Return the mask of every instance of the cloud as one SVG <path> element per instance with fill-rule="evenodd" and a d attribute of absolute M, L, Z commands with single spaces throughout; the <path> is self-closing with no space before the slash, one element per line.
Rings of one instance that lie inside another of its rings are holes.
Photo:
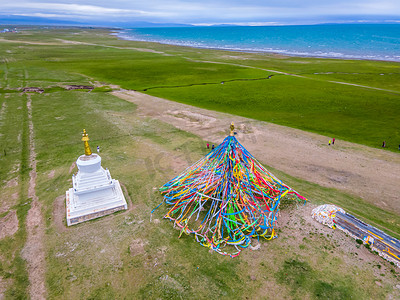
<path fill-rule="evenodd" d="M 195 23 L 209 24 L 214 23 L 254 23 L 265 24 L 286 23 L 292 20 L 324 20 L 346 16 L 389 16 L 395 19 L 400 16 L 400 0 L 394 0 L 276 0 L 165 0 L 76 0 L 54 0 L 50 2 L 29 0 L 0 0 L 0 14 L 21 14 L 33 16 L 46 15 L 52 15 L 56 17 L 66 16 L 78 19 L 117 21 L 137 20 L 154 22 Z"/>
<path fill-rule="evenodd" d="M 18 3 L 18 7 L 26 9 L 27 8 L 31 9 L 35 9 L 57 11 L 72 12 L 78 14 L 114 14 L 131 12 L 140 13 L 144 13 L 143 11 L 137 10 L 133 10 L 114 8 L 108 8 L 99 6 L 89 5 L 74 4 L 56 3 L 46 3 L 39 2 L 35 3 Z"/>
<path fill-rule="evenodd" d="M 165 12 L 149 11 L 137 9 L 116 8 L 112 8 L 95 5 L 84 4 L 62 3 L 31 2 L 20 2 L 18 1 L 14 3 L 10 2 L 6 4 L 0 4 L 0 8 L 6 9 L 8 8 L 15 15 L 28 15 L 32 16 L 40 14 L 55 15 L 59 15 L 66 14 L 75 15 L 78 17 L 87 16 L 91 17 L 96 16 L 102 17 L 107 16 L 117 17 L 120 16 L 124 17 L 131 16 L 166 17 L 170 14 Z M 23 11 L 23 13 L 18 13 L 19 11 Z"/>
<path fill-rule="evenodd" d="M 64 18 L 67 16 L 64 14 L 59 14 L 41 13 L 30 13 L 26 14 L 22 13 L 16 13 L 11 15 L 16 16 L 32 17 L 49 18 Z"/>

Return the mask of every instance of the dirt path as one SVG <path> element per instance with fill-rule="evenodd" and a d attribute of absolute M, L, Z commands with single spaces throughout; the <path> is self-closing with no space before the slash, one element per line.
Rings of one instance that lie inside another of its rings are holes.
<path fill-rule="evenodd" d="M 157 51 L 152 49 L 143 48 L 131 47 L 122 47 L 107 45 L 92 43 L 83 42 L 75 41 L 60 39 L 55 39 L 60 41 L 66 44 L 81 45 L 85 45 L 101 47 L 117 49 L 124 50 L 132 50 L 142 52 L 147 52 L 161 54 L 166 55 L 166 53 L 161 51 Z"/>
<path fill-rule="evenodd" d="M 269 72 L 276 73 L 281 75 L 285 75 L 290 76 L 306 79 L 320 81 L 325 81 L 331 83 L 337 84 L 346 85 L 362 88 L 383 91 L 398 94 L 400 94 L 400 91 L 391 90 L 368 86 L 350 83 L 338 81 L 333 81 L 313 78 L 305 76 L 275 70 L 262 68 L 253 66 L 250 66 L 242 64 L 223 62 L 214 61 L 202 60 L 197 60 L 186 57 L 182 57 L 186 59 L 194 62 L 205 63 L 222 64 L 236 66 L 245 68 L 256 69 Z"/>
<path fill-rule="evenodd" d="M 400 154 L 351 143 L 337 140 L 334 146 L 327 146 L 328 137 L 282 126 L 198 108 L 178 103 L 132 91 L 119 91 L 112 93 L 117 97 L 137 104 L 139 114 L 145 116 L 159 119 L 183 130 L 188 131 L 200 136 L 204 139 L 219 144 L 229 131 L 229 125 L 233 120 L 237 127 L 239 141 L 260 161 L 293 176 L 327 187 L 332 187 L 360 197 L 369 202 L 400 214 Z"/>
<path fill-rule="evenodd" d="M 0 127 L 3 124 L 2 121 L 6 112 L 7 107 L 7 103 L 5 102 L 3 102 L 0 110 Z"/>
<path fill-rule="evenodd" d="M 37 175 L 36 170 L 36 157 L 34 137 L 34 131 L 32 119 L 32 108 L 30 95 L 27 95 L 28 99 L 27 105 L 28 111 L 30 156 L 29 158 L 31 171 L 30 172 L 30 178 L 28 190 L 28 197 L 32 199 L 31 207 L 28 212 L 26 221 L 27 231 L 27 241 L 22 253 L 23 258 L 27 261 L 27 266 L 30 284 L 29 289 L 30 299 L 45 299 L 46 294 L 45 283 L 45 273 L 44 224 L 41 209 L 41 205 L 35 191 L 36 185 L 36 179 Z"/>
<path fill-rule="evenodd" d="M 385 89 L 373 87 L 362 85 L 350 83 L 343 82 L 337 81 L 329 81 L 327 82 L 333 83 L 345 85 L 353 86 L 362 88 L 378 90 L 379 91 L 383 91 L 393 93 L 400 94 L 400 92 L 398 91 Z"/>
<path fill-rule="evenodd" d="M 0 42 L 9 43 L 27 44 L 32 45 L 51 45 L 58 46 L 63 45 L 60 43 L 42 42 L 27 41 L 19 40 L 12 40 L 8 39 L 0 38 Z"/>

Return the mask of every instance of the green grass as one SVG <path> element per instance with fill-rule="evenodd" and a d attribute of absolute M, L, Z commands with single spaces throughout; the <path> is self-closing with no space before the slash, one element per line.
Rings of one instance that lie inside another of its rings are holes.
<path fill-rule="evenodd" d="M 356 294 L 352 285 L 352 281 L 346 281 L 342 278 L 335 278 L 332 284 L 320 279 L 321 277 L 319 273 L 315 270 L 306 262 L 296 259 L 286 259 L 276 275 L 278 282 L 286 285 L 290 288 L 292 293 L 300 298 L 304 295 L 304 289 L 311 291 L 313 298 L 318 299 L 322 297 L 328 299 L 348 299 L 353 298 L 364 297 L 367 295 L 360 295 L 359 290 Z"/>
<path fill-rule="evenodd" d="M 28 116 L 26 104 L 26 97 L 18 97 L 14 95 L 9 95 L 9 97 L 0 96 L 5 108 L 1 118 L 1 123 L 0 127 L 1 131 L 0 142 L 1 151 L 0 160 L 0 186 L 2 189 L 2 196 L 0 196 L 0 205 L 10 206 L 10 211 L 15 210 L 17 215 L 19 228 L 14 235 L 0 240 L 0 256 L 5 260 L 1 261 L 0 276 L 13 283 L 6 289 L 5 296 L 14 299 L 27 299 L 27 288 L 29 284 L 25 261 L 21 258 L 21 252 L 24 246 L 26 239 L 26 231 L 25 222 L 27 213 L 30 207 L 30 199 L 27 198 L 27 190 L 29 179 L 29 141 Z M 6 187 L 7 180 L 15 179 L 18 181 L 18 185 L 14 187 Z M 18 198 L 13 199 L 12 194 L 18 193 Z"/>
<path fill-rule="evenodd" d="M 10 170 L 16 170 L 15 166 L 19 163 L 21 154 L 22 140 L 19 138 L 22 132 L 21 120 L 23 120 L 23 111 L 27 108 L 23 108 L 24 100 L 20 97 L 14 95 L 10 95 L 6 98 L 0 94 L 0 108 L 3 112 L 0 118 L 0 127 L 1 131 L 0 140 L 0 179 L 1 177 L 0 186 L 4 186 L 5 181 L 9 180 L 16 176 L 16 173 L 11 173 Z"/>
<path fill-rule="evenodd" d="M 258 78 L 270 73 L 264 71 L 221 64 L 201 63 L 185 60 L 182 55 L 197 59 L 208 58 L 230 63 L 231 59 L 222 57 L 221 52 L 115 40 L 102 30 L 58 29 L 57 31 L 45 30 L 33 35 L 14 35 L 14 39 L 54 42 L 56 37 L 127 47 L 147 47 L 181 56 L 164 56 L 160 54 L 91 46 L 6 44 L 0 42 L 0 59 L 7 57 L 7 64 L 0 65 L 0 87 L 3 91 L 24 86 L 39 86 L 47 89 L 44 94 L 31 94 L 37 158 L 37 194 L 42 205 L 46 231 L 46 286 L 49 299 L 134 299 L 177 299 L 184 298 L 237 299 L 276 296 L 284 298 L 385 298 L 392 294 L 398 296 L 393 286 L 399 275 L 390 264 L 378 258 L 386 284 L 383 288 L 377 287 L 374 266 L 356 259 L 354 254 L 337 246 L 335 240 L 317 234 L 302 236 L 294 243 L 294 229 L 281 226 L 278 240 L 261 241 L 262 247 L 259 251 L 244 250 L 240 256 L 234 259 L 211 253 L 194 241 L 194 236 L 180 236 L 172 223 L 162 219 L 166 207 L 162 206 L 150 217 L 150 211 L 162 201 L 157 188 L 205 154 L 204 141 L 194 135 L 157 120 L 144 117 L 137 113 L 135 105 L 112 96 L 104 86 L 111 84 L 140 89 L 161 85 L 180 85 L 245 78 Z M 351 110 L 358 110 L 382 127 L 367 105 L 378 111 L 390 107 L 388 118 L 394 118 L 396 95 L 333 85 L 328 82 L 274 75 L 270 80 L 238 81 L 224 84 L 148 90 L 155 93 L 199 106 L 251 115 L 252 106 L 256 117 L 278 118 L 276 122 L 323 132 L 328 129 L 315 129 L 323 109 L 330 111 L 324 117 L 334 132 L 342 130 L 340 123 L 346 113 L 335 113 L 335 107 L 349 106 L 347 123 L 352 132 L 356 122 L 362 123 Z M 12 206 L 17 212 L 21 227 L 14 236 L 0 241 L 0 276 L 12 280 L 7 292 L 8 298 L 27 298 L 27 281 L 26 265 L 19 255 L 26 237 L 25 220 L 31 202 L 27 197 L 27 185 L 29 177 L 26 96 L 15 93 L 0 93 L 0 104 L 7 102 L 6 115 L 1 120 L 0 144 L 9 147 L 7 157 L 0 156 L 1 185 L 18 175 L 21 184 L 6 191 L 8 196 L 17 189 L 21 194 Z M 64 194 L 71 185 L 71 164 L 84 152 L 80 134 L 83 127 L 89 132 L 91 149 L 101 146 L 102 165 L 125 186 L 131 199 L 130 210 L 67 228 L 64 215 Z M 315 204 L 329 202 L 337 204 L 358 217 L 388 231 L 395 236 L 400 230 L 399 216 L 366 203 L 360 198 L 299 179 L 269 167 L 272 172 Z M 236 54 L 258 59 L 242 61 L 249 65 L 310 72 L 318 67 L 333 68 L 338 64 L 366 71 L 397 65 L 390 63 L 342 62 L 333 60 L 295 59 L 310 62 L 305 69 L 290 60 L 266 55 Z M 92 78 L 105 83 L 92 92 L 66 91 L 59 86 L 69 84 L 90 84 Z M 327 93 L 323 104 L 317 99 L 321 92 L 305 91 L 316 84 L 315 89 L 323 88 Z M 298 113 L 312 115 L 317 119 L 310 122 L 298 120 Z M 298 97 L 295 88 L 302 89 L 307 97 Z M 11 172 L 16 163 L 22 165 L 16 174 Z M 139 250 L 131 247 L 138 241 L 144 243 Z M 373 96 L 382 99 L 380 103 L 372 101 Z M 1 196 L 1 205 L 10 197 Z M 378 129 L 370 129 L 375 136 Z M 337 118 L 328 118 L 329 113 Z M 299 230 L 299 235 L 308 233 Z"/>

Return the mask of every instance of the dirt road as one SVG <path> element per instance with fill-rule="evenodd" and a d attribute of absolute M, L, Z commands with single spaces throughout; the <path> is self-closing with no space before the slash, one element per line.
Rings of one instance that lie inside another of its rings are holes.
<path fill-rule="evenodd" d="M 22 252 L 22 256 L 27 262 L 27 267 L 30 285 L 29 288 L 30 299 L 35 300 L 46 299 L 45 274 L 45 257 L 44 240 L 45 232 L 43 218 L 41 210 L 41 204 L 37 195 L 36 194 L 36 180 L 37 176 L 36 167 L 37 163 L 36 156 L 34 134 L 34 129 L 32 119 L 32 101 L 30 96 L 28 94 L 28 102 L 27 102 L 29 126 L 29 141 L 30 155 L 29 160 L 31 170 L 29 174 L 30 177 L 28 191 L 28 198 L 32 198 L 31 207 L 28 212 L 26 220 L 27 236 L 26 244 Z"/>
<path fill-rule="evenodd" d="M 238 134 L 237 138 L 258 160 L 288 174 L 323 186 L 336 188 L 350 194 L 357 195 L 367 201 L 385 209 L 400 213 L 400 154 L 351 143 L 337 140 L 334 145 L 328 147 L 328 137 L 278 125 L 198 108 L 147 95 L 133 91 L 115 91 L 114 95 L 120 98 L 137 104 L 139 114 L 152 118 L 156 118 L 173 125 L 178 128 L 195 134 L 218 145 L 228 133 L 231 121 L 235 122 Z"/>

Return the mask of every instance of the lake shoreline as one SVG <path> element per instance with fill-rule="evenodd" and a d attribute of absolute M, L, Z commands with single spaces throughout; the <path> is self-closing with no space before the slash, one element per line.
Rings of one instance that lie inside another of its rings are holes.
<path fill-rule="evenodd" d="M 183 47 L 208 50 L 218 50 L 231 52 L 235 52 L 257 54 L 268 54 L 289 57 L 314 58 L 323 59 L 348 60 L 367 61 L 378 61 L 400 63 L 400 57 L 397 59 L 392 58 L 376 57 L 375 56 L 370 58 L 367 56 L 362 57 L 357 55 L 346 54 L 331 52 L 311 53 L 302 51 L 285 50 L 277 49 L 257 49 L 243 48 L 221 47 L 202 45 L 196 45 L 195 42 L 191 43 L 175 42 L 174 41 L 168 42 L 167 41 L 139 38 L 126 34 L 129 29 L 127 28 L 122 29 L 112 30 L 110 34 L 117 37 L 118 39 L 137 42 L 144 42 Z"/>

